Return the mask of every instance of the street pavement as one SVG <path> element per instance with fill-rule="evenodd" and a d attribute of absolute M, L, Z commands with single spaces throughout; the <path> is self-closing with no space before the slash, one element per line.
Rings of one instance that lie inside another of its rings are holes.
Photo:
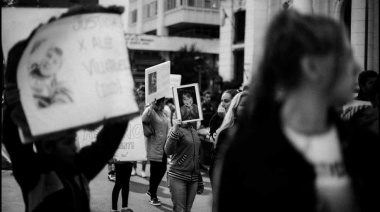
<path fill-rule="evenodd" d="M 129 207 L 135 212 L 168 212 L 172 211 L 172 203 L 170 193 L 167 187 L 166 173 L 158 189 L 158 198 L 162 201 L 162 206 L 152 206 L 149 202 L 149 198 L 146 194 L 149 184 L 149 178 L 141 178 L 141 176 L 131 176 L 129 198 Z M 114 184 L 114 182 L 109 181 L 107 177 L 108 173 L 108 169 L 106 165 L 103 170 L 99 173 L 95 179 L 90 182 L 91 202 L 91 212 L 107 212 L 111 210 L 111 195 Z M 25 210 L 25 208 L 20 188 L 16 182 L 10 170 L 2 170 L 2 202 L 1 211 L 6 212 L 21 212 Z M 211 187 L 209 177 L 207 172 L 203 171 L 202 172 L 203 179 L 205 183 L 205 189 L 202 195 L 196 195 L 192 210 L 194 212 L 211 212 L 211 200 L 212 202 Z M 138 162 L 137 169 L 137 173 L 140 174 L 141 170 L 141 162 Z M 146 169 L 146 172 L 149 177 L 150 173 L 149 171 L 150 167 L 148 162 Z M 119 211 L 121 206 L 121 193 L 120 191 L 119 202 Z"/>

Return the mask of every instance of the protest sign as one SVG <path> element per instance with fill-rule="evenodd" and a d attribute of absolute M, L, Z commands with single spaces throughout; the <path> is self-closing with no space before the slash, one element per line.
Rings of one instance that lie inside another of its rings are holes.
<path fill-rule="evenodd" d="M 141 116 L 139 116 L 129 121 L 128 127 L 123 139 L 119 147 L 114 156 L 118 161 L 140 161 L 147 160 L 146 144 L 145 141 L 143 133 L 142 119 Z"/>
<path fill-rule="evenodd" d="M 170 61 L 165 62 L 152 67 L 146 69 L 145 72 L 145 85 L 146 104 L 150 104 L 154 101 L 167 96 L 170 94 Z"/>
<path fill-rule="evenodd" d="M 169 94 L 165 97 L 168 98 L 175 98 L 173 97 L 172 88 L 175 87 L 180 86 L 181 84 L 181 75 L 170 74 L 170 90 Z"/>
<path fill-rule="evenodd" d="M 119 146 L 119 147 L 115 153 L 114 158 L 120 161 L 140 161 L 147 160 L 146 151 L 146 144 L 144 138 L 143 131 L 141 115 L 130 120 L 125 134 Z M 81 130 L 77 132 L 77 141 L 79 144 L 80 148 L 89 145 L 96 140 L 97 135 L 103 127 L 100 127 L 93 131 L 85 130 Z"/>
<path fill-rule="evenodd" d="M 125 43 L 120 14 L 91 13 L 63 18 L 43 26 L 36 33 L 30 41 L 23 54 L 18 67 L 17 78 L 21 101 L 32 135 L 38 136 L 77 127 L 134 114 L 138 114 L 138 109 L 133 92 L 134 84 L 130 68 L 129 59 Z"/>
<path fill-rule="evenodd" d="M 182 124 L 183 123 L 198 121 L 203 120 L 203 115 L 201 107 L 201 103 L 199 89 L 197 82 L 193 84 L 184 85 L 180 86 L 171 88 L 173 89 L 174 101 L 176 109 L 176 114 L 178 119 L 182 120 Z"/>

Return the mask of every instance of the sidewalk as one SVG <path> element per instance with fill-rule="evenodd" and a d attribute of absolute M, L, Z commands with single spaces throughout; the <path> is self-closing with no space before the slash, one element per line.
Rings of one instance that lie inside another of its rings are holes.
<path fill-rule="evenodd" d="M 153 206 L 148 203 L 149 198 L 145 193 L 147 192 L 149 183 L 149 178 L 143 178 L 139 176 L 132 176 L 130 182 L 129 207 L 135 212 L 168 212 L 172 211 L 172 203 L 170 197 L 170 193 L 167 187 L 167 180 L 165 175 L 158 189 L 158 196 L 162 203 L 162 206 Z M 109 181 L 107 177 L 108 172 L 107 165 L 90 184 L 91 198 L 91 208 L 92 212 L 108 212 L 111 208 L 111 195 L 114 184 L 114 182 Z M 2 202 L 1 211 L 6 212 L 20 211 L 21 212 L 25 210 L 20 188 L 14 179 L 11 171 L 7 170 L 2 170 Z M 196 196 L 192 211 L 195 212 L 211 212 L 211 187 L 208 173 L 202 171 L 203 179 L 205 183 L 205 189 L 203 194 Z M 140 174 L 141 168 L 141 162 L 138 162 L 137 169 L 137 173 Z M 148 162 L 146 169 L 148 177 L 150 175 L 149 169 L 150 167 Z M 121 204 L 121 193 L 119 199 L 119 211 Z"/>

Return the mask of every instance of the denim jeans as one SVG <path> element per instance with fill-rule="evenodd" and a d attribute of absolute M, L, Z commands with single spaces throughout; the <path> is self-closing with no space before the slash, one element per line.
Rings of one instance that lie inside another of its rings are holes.
<path fill-rule="evenodd" d="M 198 182 L 192 182 L 186 181 L 168 176 L 167 175 L 168 186 L 171 194 L 171 198 L 173 203 L 173 211 L 176 212 L 190 212 L 195 198 L 198 186 Z"/>

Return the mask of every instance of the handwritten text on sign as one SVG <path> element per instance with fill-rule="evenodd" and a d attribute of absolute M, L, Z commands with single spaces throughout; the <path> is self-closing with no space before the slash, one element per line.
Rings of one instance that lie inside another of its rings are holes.
<path fill-rule="evenodd" d="M 122 161 L 138 161 L 147 160 L 146 155 L 146 146 L 143 133 L 142 123 L 141 116 L 139 116 L 129 121 L 128 127 L 126 132 L 121 143 L 120 143 L 119 147 L 114 156 L 117 160 Z M 93 131 L 83 130 L 78 131 L 77 135 L 77 139 L 79 143 L 80 148 L 91 144 L 91 143 L 96 141 L 97 134 L 101 131 L 101 127 Z"/>
<path fill-rule="evenodd" d="M 31 129 L 32 135 L 36 136 L 93 123 L 112 118 L 138 112 L 137 103 L 127 103 L 134 98 L 133 90 L 134 84 L 129 63 L 120 16 L 115 14 L 93 13 L 68 17 L 52 22 L 40 28 L 29 43 L 22 57 L 18 71 L 18 83 L 23 107 Z"/>

